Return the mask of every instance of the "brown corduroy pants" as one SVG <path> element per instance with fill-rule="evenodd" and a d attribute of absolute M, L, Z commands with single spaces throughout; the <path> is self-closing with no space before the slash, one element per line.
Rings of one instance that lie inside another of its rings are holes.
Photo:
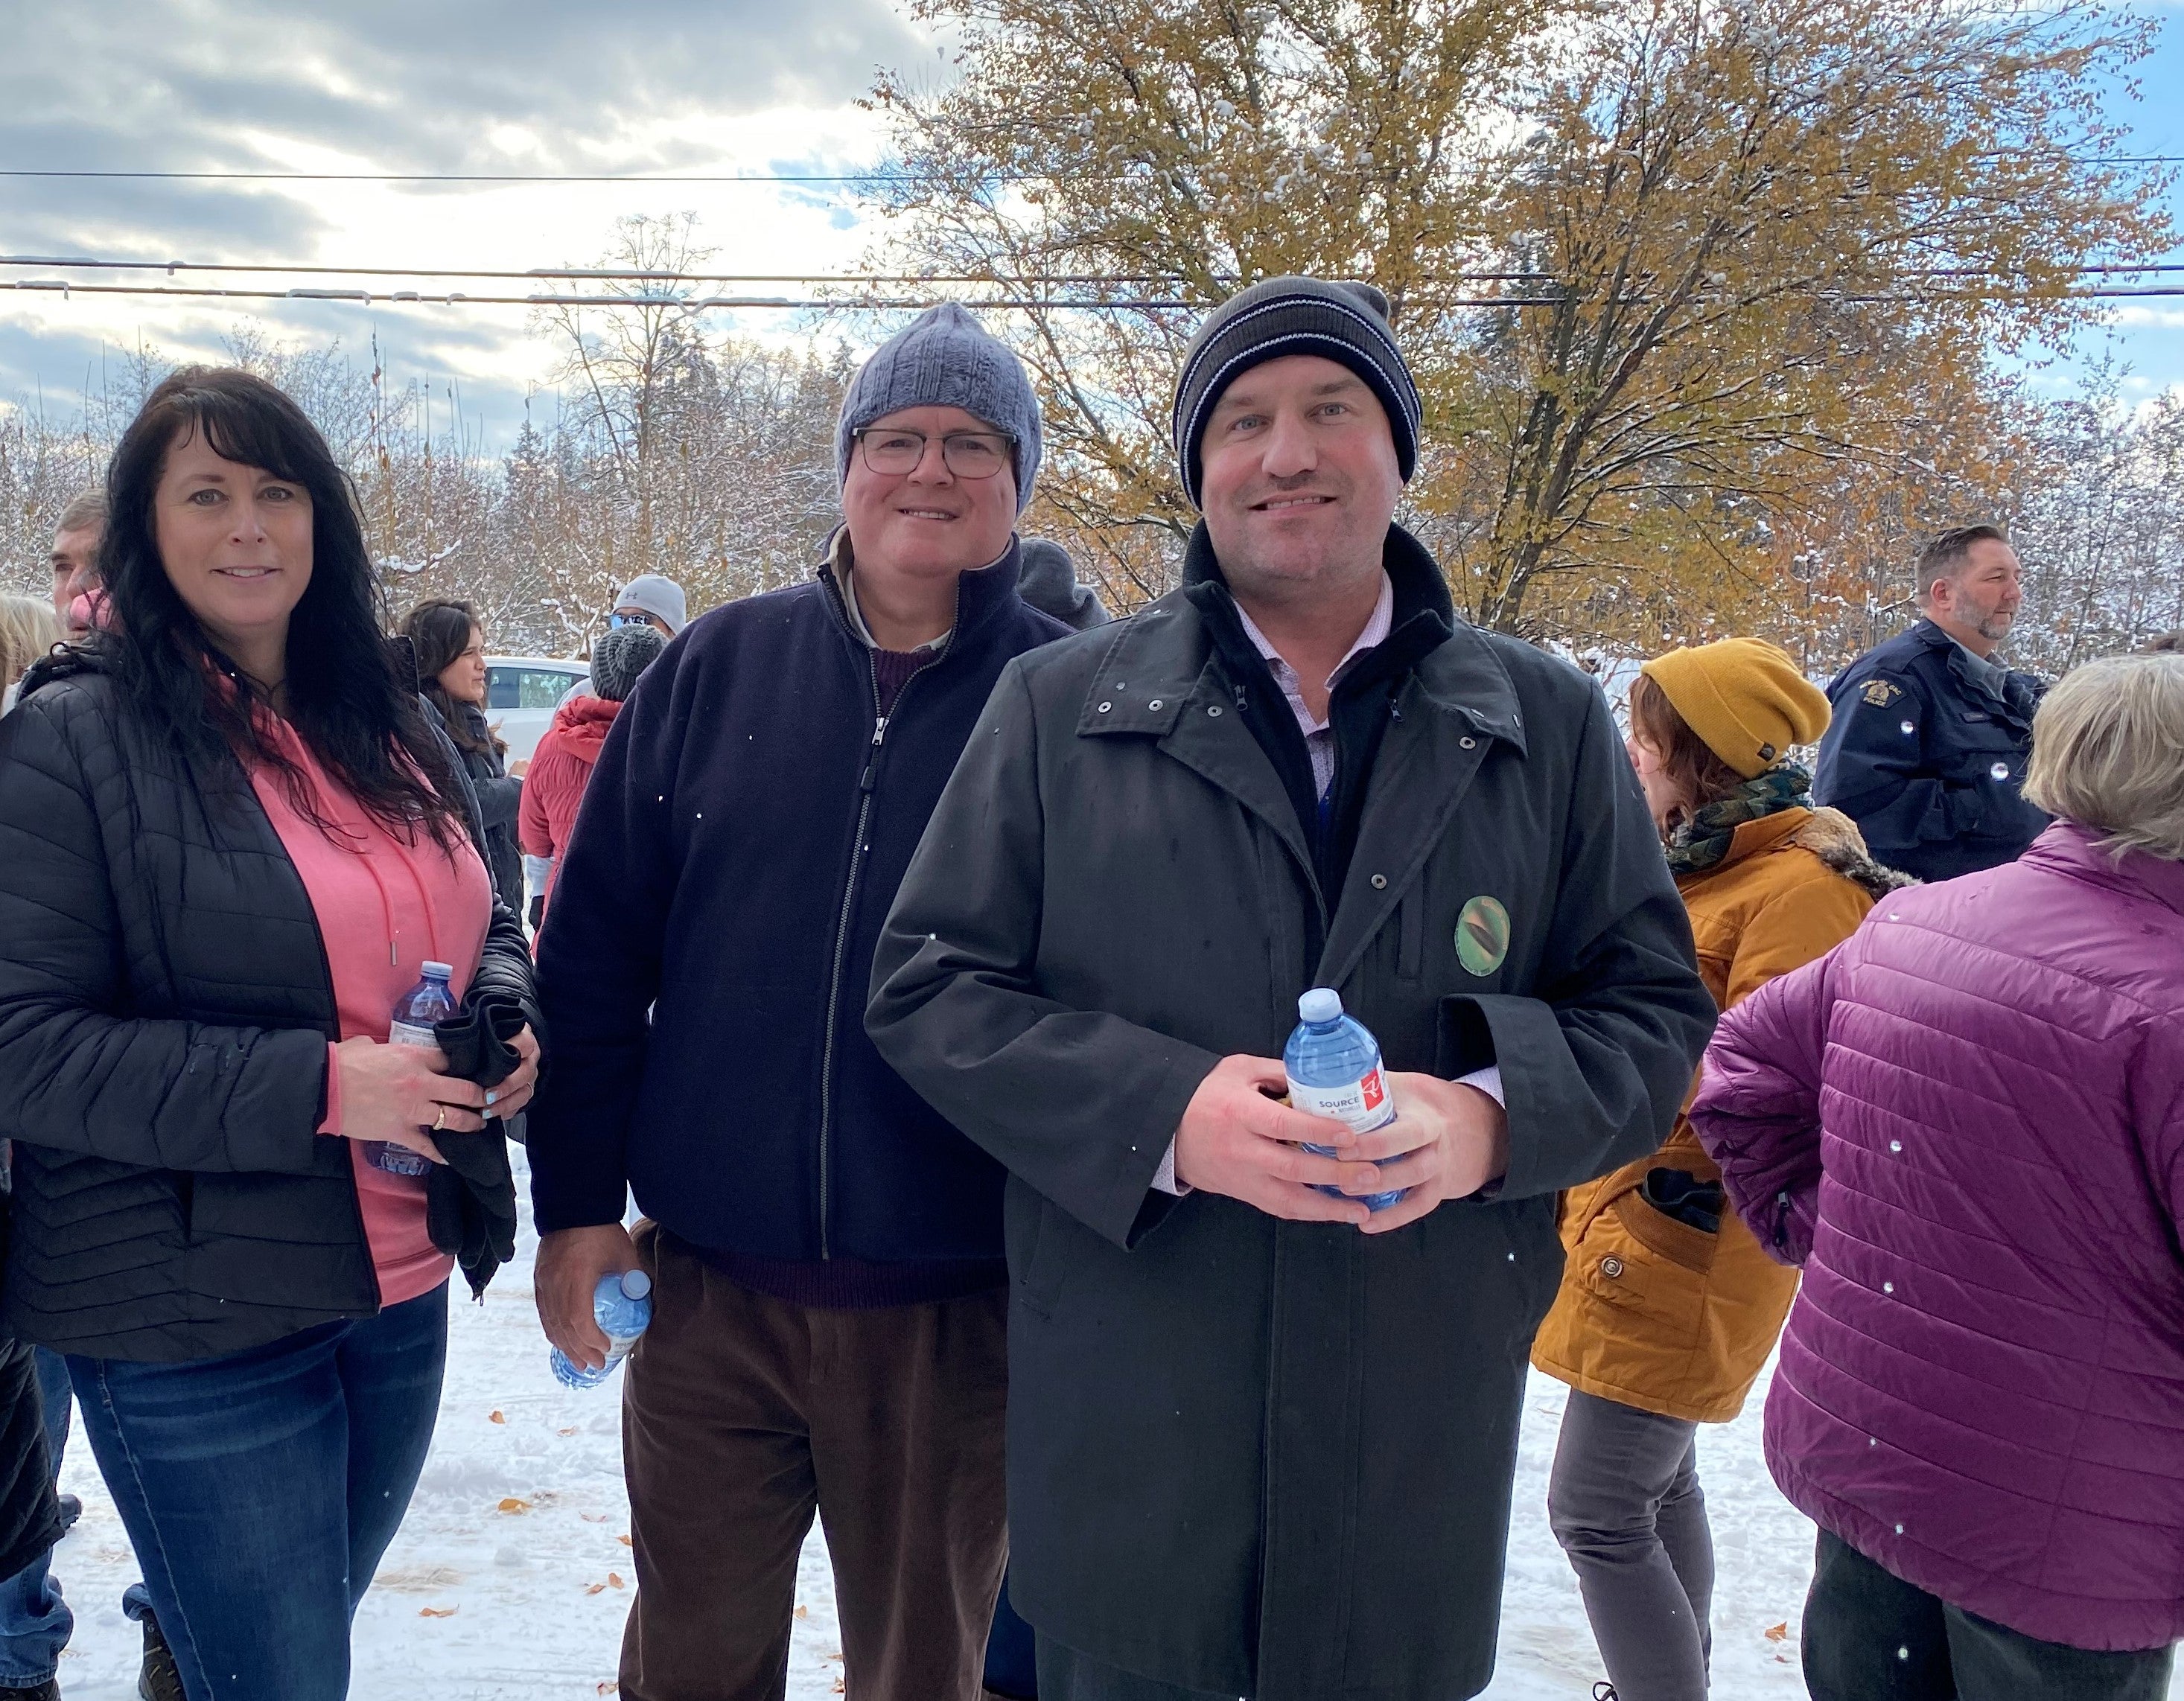
<path fill-rule="evenodd" d="M 649 1226 L 639 1237 L 655 1275 L 653 1323 L 627 1364 L 622 1426 L 638 1590 L 626 1632 L 619 1678 L 625 1701 L 778 1701 L 784 1693 L 799 1554 L 816 1511 L 822 1521 L 834 1573 L 848 1701 L 978 1701 L 987 1635 L 1006 1556 L 1004 1451 L 1006 1292 L 939 1302 L 867 1310 L 829 1310 L 781 1301 L 744 1288 Z"/>

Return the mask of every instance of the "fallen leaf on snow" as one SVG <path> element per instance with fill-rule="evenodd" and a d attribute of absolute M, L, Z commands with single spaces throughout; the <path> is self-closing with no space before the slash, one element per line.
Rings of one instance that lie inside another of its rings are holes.
<path fill-rule="evenodd" d="M 807 1619 L 809 1615 L 808 1608 L 800 1604 L 794 1609 L 793 1616 L 799 1620 Z"/>
<path fill-rule="evenodd" d="M 1768 1628 L 1764 1632 L 1765 1638 L 1771 1642 L 1781 1642 L 1786 1640 L 1789 1634 L 1789 1627 L 1786 1622 L 1782 1622 Z"/>
<path fill-rule="evenodd" d="M 619 1686 L 617 1681 L 609 1680 L 600 1682 L 596 1687 L 596 1693 L 603 1696 L 618 1694 Z"/>
<path fill-rule="evenodd" d="M 502 1498 L 499 1503 L 497 1510 L 504 1514 L 517 1515 L 526 1513 L 531 1508 L 532 1503 L 526 1499 L 511 1496 Z"/>
<path fill-rule="evenodd" d="M 609 1521 L 608 1515 L 579 1514 L 584 1521 L 598 1523 Z"/>
<path fill-rule="evenodd" d="M 505 1425 L 507 1420 L 503 1412 L 499 1409 L 494 1409 L 488 1414 L 488 1421 L 499 1425 Z"/>
<path fill-rule="evenodd" d="M 838 1694 L 845 1693 L 845 1681 L 838 1678 L 833 1684 L 832 1693 Z"/>
<path fill-rule="evenodd" d="M 632 1537 L 627 1534 L 617 1535 L 616 1539 L 619 1543 L 627 1547 L 633 1546 Z"/>
<path fill-rule="evenodd" d="M 428 1618 L 444 1618 L 454 1615 L 460 1609 L 454 1607 L 440 1608 L 426 1607 L 420 1609 L 419 1616 Z"/>
<path fill-rule="evenodd" d="M 557 1429 L 557 1436 L 565 1437 L 571 1436 L 577 1433 L 576 1429 L 572 1426 Z"/>
<path fill-rule="evenodd" d="M 624 1581 L 618 1574 L 610 1572 L 608 1576 L 607 1581 L 610 1586 L 617 1589 L 621 1589 L 626 1587 Z"/>

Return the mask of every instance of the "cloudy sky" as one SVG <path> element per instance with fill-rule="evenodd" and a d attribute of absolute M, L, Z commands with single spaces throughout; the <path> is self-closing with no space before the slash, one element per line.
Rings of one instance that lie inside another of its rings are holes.
<path fill-rule="evenodd" d="M 521 269 L 594 262 L 618 215 L 694 211 L 722 269 L 762 274 L 850 269 L 870 237 L 850 192 L 758 183 L 567 185 L 192 181 L 6 176 L 7 170 L 392 173 L 813 174 L 857 170 L 878 159 L 878 130 L 855 103 L 879 66 L 940 65 L 933 42 L 885 0 L 624 0 L 616 6 L 519 0 L 0 0 L 0 256 L 94 256 L 137 259 Z M 389 375 L 459 385 L 466 420 L 497 448 L 520 420 L 526 390 L 549 379 L 552 350 L 528 331 L 524 309 L 293 303 L 244 304 L 0 291 L 0 397 L 70 407 L 118 351 L 148 341 L 170 356 L 213 353 L 246 310 L 276 336 L 364 349 L 376 331 Z M 2184 155 L 2184 9 L 2164 3 L 2168 39 L 2141 75 L 2148 101 L 2115 108 L 2134 125 L 2136 151 Z M 2126 309 L 2113 334 L 2143 386 L 2184 384 L 2184 299 Z M 779 331 L 785 315 L 749 313 L 739 329 Z M 523 293 L 525 286 L 450 281 L 436 287 Z M 207 281 L 324 286 L 334 280 L 294 276 Z M 52 277 L 52 270 L 0 264 L 0 279 Z"/>
<path fill-rule="evenodd" d="M 877 130 L 855 104 L 879 66 L 938 61 L 933 45 L 881 0 L 627 0 L 614 7 L 521 0 L 125 0 L 78 6 L 0 0 L 0 168 L 14 170 L 495 174 L 809 174 L 860 169 L 878 158 Z M 844 270 L 866 242 L 849 192 L 758 184 L 462 184 L 75 180 L 0 175 L 0 255 L 523 269 L 594 263 L 621 214 L 695 212 L 722 268 L 756 272 Z M 428 373 L 461 385 L 465 413 L 498 436 L 517 418 L 526 385 L 546 378 L 551 352 L 527 331 L 526 310 L 282 303 L 248 306 L 276 336 L 365 346 L 376 330 L 392 375 Z M 214 351 L 243 309 L 208 303 L 0 292 L 0 398 L 72 401 L 118 349 L 147 339 L 170 355 Z M 524 284 L 451 281 L 421 287 L 523 294 Z M 282 287 L 337 281 L 298 277 L 200 280 Z M 0 265 L 0 278 L 93 275 Z M 748 329 L 777 325 L 783 315 L 758 314 Z"/>

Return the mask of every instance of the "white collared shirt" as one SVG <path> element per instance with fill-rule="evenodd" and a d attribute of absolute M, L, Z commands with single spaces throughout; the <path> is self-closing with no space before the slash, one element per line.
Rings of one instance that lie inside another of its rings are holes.
<path fill-rule="evenodd" d="M 1240 602 L 1235 606 L 1245 632 L 1267 664 L 1278 686 L 1281 688 L 1304 737 L 1312 763 L 1317 797 L 1325 798 L 1331 785 L 1336 762 L 1336 742 L 1329 720 L 1313 715 L 1302 693 L 1301 676 L 1262 631 Z M 1325 684 L 1329 693 L 1354 659 L 1384 642 L 1392 630 L 1394 603 L 1393 583 L 1384 570 L 1379 595 L 1370 617 L 1355 642 L 1328 677 Z"/>

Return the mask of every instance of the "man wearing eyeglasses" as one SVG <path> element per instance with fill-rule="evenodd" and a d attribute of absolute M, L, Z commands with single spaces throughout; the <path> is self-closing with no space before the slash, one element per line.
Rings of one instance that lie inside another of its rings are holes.
<path fill-rule="evenodd" d="M 926 1105 L 875 1051 L 861 1020 L 876 939 L 905 866 L 1005 664 L 1067 630 L 1022 600 L 1017 525 L 1041 457 L 1038 407 L 1020 364 L 960 306 L 928 312 L 875 353 L 849 387 L 837 433 L 844 520 L 814 580 L 702 615 L 641 677 L 604 746 L 559 876 L 538 959 L 542 994 L 559 1048 L 551 1098 L 534 1107 L 529 1147 L 540 1248 L 535 1287 L 546 1332 L 576 1360 L 604 1361 L 591 1298 L 601 1275 L 644 1263 L 654 1275 L 654 1320 L 627 1368 L 625 1448 L 638 1589 L 623 1646 L 620 1693 L 630 1701 L 762 1701 L 783 1693 L 800 1547 L 816 1512 L 825 1520 L 850 1693 L 873 1701 L 973 1701 L 1006 1550 L 1003 1464 L 1006 1311 L 1000 1165 Z M 649 1220 L 624 1233 L 626 1186 Z"/>

